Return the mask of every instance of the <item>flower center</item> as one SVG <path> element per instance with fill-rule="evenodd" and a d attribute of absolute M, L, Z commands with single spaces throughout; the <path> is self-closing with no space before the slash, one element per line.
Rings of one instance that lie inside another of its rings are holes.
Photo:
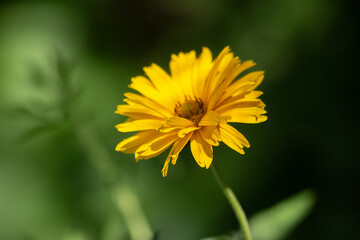
<path fill-rule="evenodd" d="M 196 100 L 188 99 L 186 98 L 184 103 L 181 104 L 179 101 L 175 106 L 175 107 L 174 111 L 177 116 L 185 118 L 193 122 L 197 125 L 201 119 L 205 114 L 206 110 L 204 104 L 201 99 L 197 98 L 194 99 Z"/>

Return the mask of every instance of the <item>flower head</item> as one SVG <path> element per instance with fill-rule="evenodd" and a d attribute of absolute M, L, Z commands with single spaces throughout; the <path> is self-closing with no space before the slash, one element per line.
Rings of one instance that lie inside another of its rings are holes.
<path fill-rule="evenodd" d="M 139 93 L 125 93 L 125 105 L 118 105 L 116 113 L 127 116 L 128 120 L 115 126 L 121 132 L 138 132 L 132 137 L 125 139 L 116 146 L 116 150 L 128 153 L 135 153 L 136 161 L 157 156 L 170 147 L 170 151 L 166 159 L 162 172 L 163 176 L 167 175 L 169 163 L 175 164 L 182 149 L 189 141 L 192 154 L 199 166 L 209 168 L 213 158 L 213 146 L 218 146 L 221 141 L 240 154 L 244 154 L 244 147 L 250 147 L 249 143 L 245 137 L 233 127 L 228 124 L 233 122 L 244 123 L 258 123 L 266 120 L 265 104 L 258 98 L 263 92 L 254 90 L 263 81 L 264 71 L 255 71 L 238 78 L 242 72 L 255 65 L 252 60 L 242 62 L 230 52 L 230 47 L 225 47 L 218 56 L 213 60 L 211 51 L 205 46 L 198 58 L 195 52 L 172 54 L 170 64 L 170 75 L 155 63 L 143 69 L 147 77 L 143 76 L 134 77 L 129 87 L 137 91 Z"/>

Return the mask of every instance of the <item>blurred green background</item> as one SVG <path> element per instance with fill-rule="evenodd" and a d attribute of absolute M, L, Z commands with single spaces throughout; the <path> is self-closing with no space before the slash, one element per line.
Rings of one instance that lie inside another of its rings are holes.
<path fill-rule="evenodd" d="M 217 0 L 94 1 L 22 1 L 13 0 L 0 2 L 0 240 L 46 239 L 77 240 L 94 239 L 109 240 L 134 238 L 134 232 L 144 237 L 150 231 L 156 233 L 160 240 L 191 240 L 224 234 L 237 230 L 236 219 L 211 173 L 197 166 L 188 149 L 184 151 L 175 167 L 171 167 L 167 178 L 162 178 L 160 172 L 166 155 L 135 164 L 134 156 L 115 152 L 115 145 L 130 134 L 118 133 L 114 126 L 125 119 L 114 113 L 117 104 L 121 104 L 131 77 L 143 73 L 141 68 L 155 62 L 167 69 L 171 54 L 194 49 L 199 53 L 202 46 L 208 46 L 216 56 L 223 47 L 230 45 L 235 54 L 244 60 L 252 59 L 259 64 L 253 69 L 266 71 L 264 83 L 258 88 L 266 93 L 261 97 L 267 105 L 269 121 L 258 125 L 239 124 L 235 127 L 246 136 L 252 146 L 243 157 L 225 146 L 216 147 L 214 156 L 224 177 L 239 198 L 249 217 L 304 189 L 311 189 L 317 200 L 311 212 L 285 239 L 360 239 L 360 189 L 358 152 L 359 136 L 358 118 L 360 79 L 357 71 L 359 50 L 359 19 L 355 1 L 315 0 L 272 0 L 256 1 Z"/>

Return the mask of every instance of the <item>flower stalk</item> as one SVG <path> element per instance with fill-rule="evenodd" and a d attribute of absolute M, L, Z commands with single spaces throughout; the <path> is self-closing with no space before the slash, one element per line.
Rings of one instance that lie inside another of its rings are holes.
<path fill-rule="evenodd" d="M 245 239 L 246 240 L 252 240 L 251 232 L 250 229 L 247 218 L 243 209 L 238 200 L 233 192 L 230 187 L 227 186 L 227 185 L 222 178 L 217 167 L 213 162 L 211 166 L 212 171 L 224 194 L 232 208 L 238 220 L 240 229 L 241 229 L 244 235 Z"/>

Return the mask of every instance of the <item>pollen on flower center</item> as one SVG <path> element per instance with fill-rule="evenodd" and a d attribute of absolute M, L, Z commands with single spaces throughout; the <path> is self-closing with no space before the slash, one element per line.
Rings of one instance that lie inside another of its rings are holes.
<path fill-rule="evenodd" d="M 175 107 L 174 111 L 177 116 L 185 118 L 193 122 L 197 125 L 203 116 L 205 115 L 206 111 L 204 104 L 201 99 L 197 98 L 194 100 L 186 98 L 184 103 L 182 103 L 178 102 L 175 106 Z"/>

